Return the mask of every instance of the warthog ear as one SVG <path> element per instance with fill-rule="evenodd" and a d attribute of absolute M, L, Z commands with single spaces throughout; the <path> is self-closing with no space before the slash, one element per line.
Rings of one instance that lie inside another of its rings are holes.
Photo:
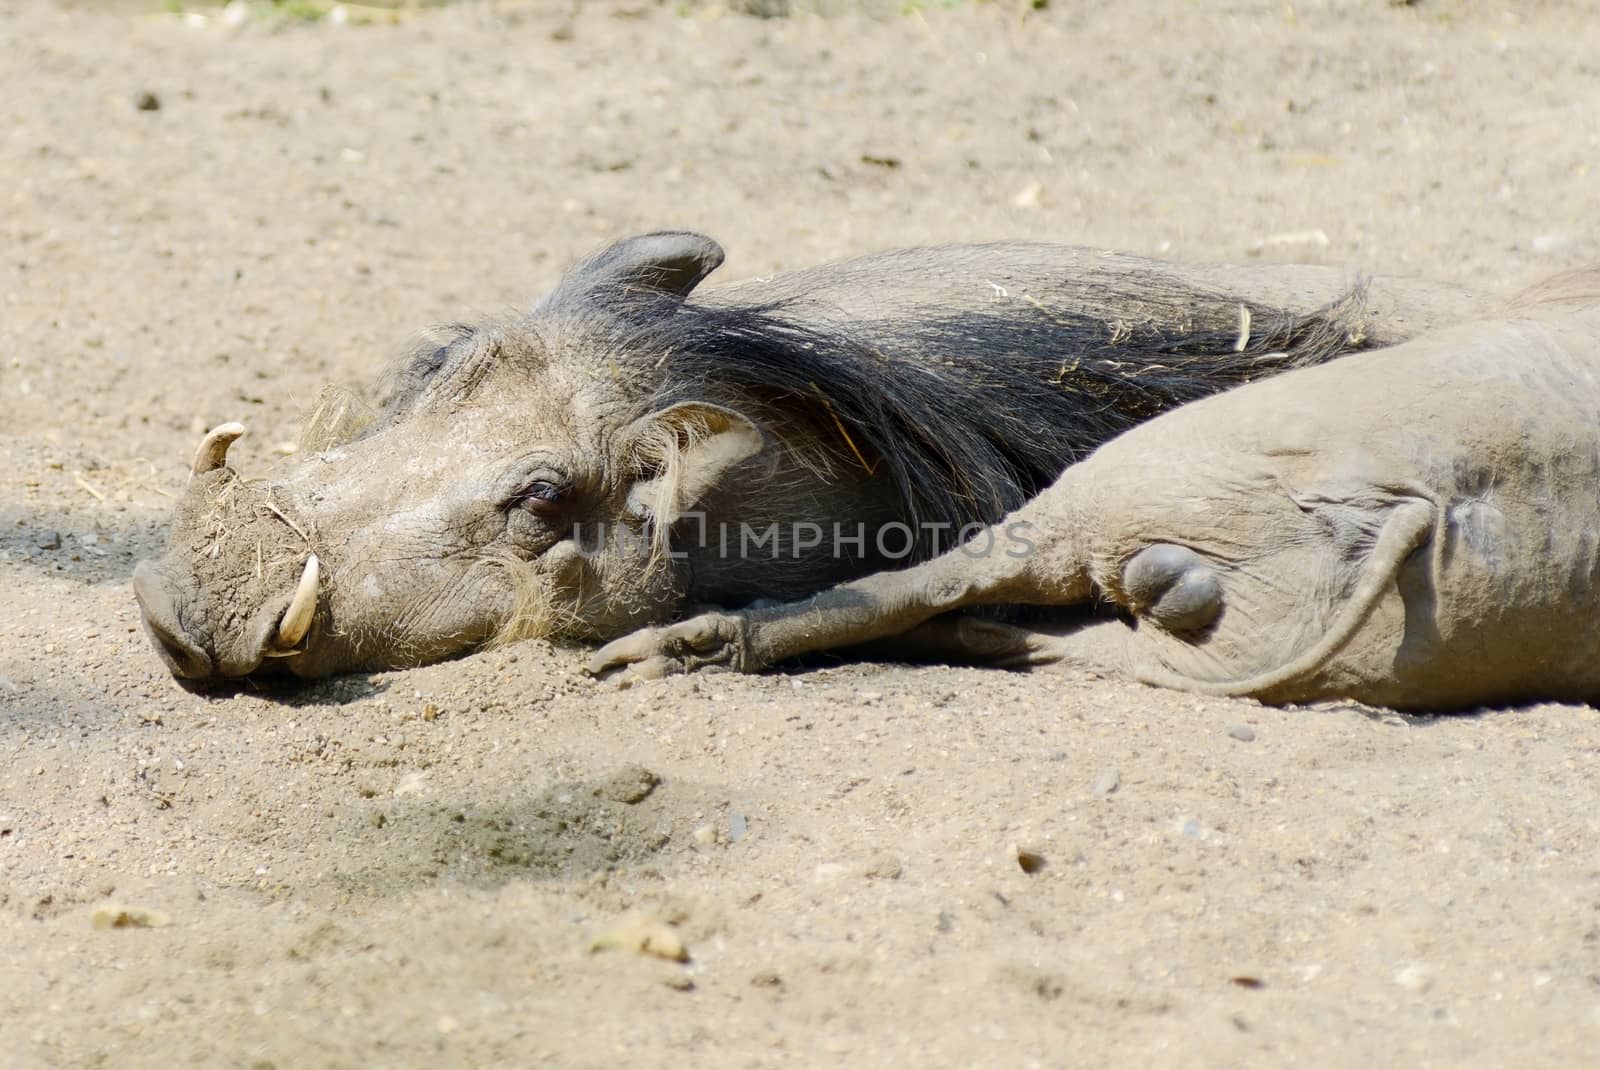
<path fill-rule="evenodd" d="M 686 231 L 663 231 L 622 239 L 586 259 L 568 271 L 552 294 L 541 302 L 541 308 L 560 298 L 607 289 L 646 290 L 683 298 L 724 261 L 725 254 L 720 245 L 708 236 Z"/>
<path fill-rule="evenodd" d="M 623 465 L 644 475 L 628 490 L 629 511 L 652 520 L 658 533 L 664 538 L 666 529 L 695 507 L 732 467 L 758 453 L 763 445 L 763 435 L 751 421 L 734 410 L 707 403 L 683 402 L 640 418 L 623 435 Z"/>

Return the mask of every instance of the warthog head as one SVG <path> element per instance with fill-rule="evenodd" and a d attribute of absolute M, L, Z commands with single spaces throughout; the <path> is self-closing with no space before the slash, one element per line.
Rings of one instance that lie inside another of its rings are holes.
<path fill-rule="evenodd" d="M 374 408 L 331 390 L 310 420 L 295 463 L 267 479 L 245 478 L 226 463 L 227 448 L 245 429 L 232 423 L 214 428 L 200 445 L 164 557 L 137 566 L 133 584 L 147 630 L 175 676 L 197 681 L 281 668 L 305 676 L 424 663 L 499 639 L 540 635 L 611 636 L 670 611 L 682 595 L 679 573 L 662 563 L 663 532 L 731 467 L 760 452 L 763 438 L 749 419 L 722 405 L 665 398 L 638 366 L 641 352 L 695 340 L 674 335 L 674 309 L 723 256 L 714 242 L 693 235 L 661 234 L 617 244 L 575 268 L 530 316 L 494 325 L 437 330 L 389 374 Z"/>

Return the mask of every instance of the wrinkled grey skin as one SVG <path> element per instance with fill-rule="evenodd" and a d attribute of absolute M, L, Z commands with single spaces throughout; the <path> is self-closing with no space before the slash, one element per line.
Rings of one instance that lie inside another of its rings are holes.
<path fill-rule="evenodd" d="M 1560 277 L 1520 298 L 1497 318 L 1467 323 L 1382 352 L 1353 355 L 1193 403 L 1131 430 L 1076 467 L 997 528 L 1027 527 L 1033 552 L 966 557 L 959 549 L 911 570 L 868 577 L 794 604 L 739 614 L 711 614 L 618 640 L 593 656 L 594 672 L 631 664 L 651 675 L 715 666 L 751 671 L 797 653 L 898 636 L 904 648 L 954 653 L 1005 664 L 1067 663 L 1199 693 L 1253 697 L 1275 703 L 1342 697 L 1404 709 L 1445 710 L 1523 700 L 1600 700 L 1600 270 Z M 1073 604 L 1099 597 L 1114 602 L 1126 618 L 1053 635 L 940 612 L 986 603 Z"/>
<path fill-rule="evenodd" d="M 759 598 L 794 598 L 887 566 L 882 560 L 817 552 L 781 564 L 697 551 L 663 559 L 659 537 L 692 511 L 749 522 L 838 518 L 875 525 L 896 516 L 881 474 L 819 455 L 814 424 L 790 424 L 781 411 L 692 398 L 651 410 L 647 368 L 618 368 L 599 319 L 574 308 L 574 295 L 603 288 L 680 300 L 721 262 L 721 248 L 699 235 L 658 234 L 618 243 L 578 267 L 529 315 L 455 336 L 444 371 L 414 361 L 389 376 L 373 421 L 260 479 L 246 479 L 227 464 L 195 474 L 181 501 L 165 556 L 137 567 L 133 586 L 156 649 L 177 677 L 197 682 L 283 669 L 304 677 L 421 664 L 529 634 L 604 640 L 676 616 L 686 604 L 742 605 Z M 1207 285 L 1292 309 L 1312 310 L 1338 299 L 1348 280 L 1332 268 L 1180 267 L 1068 247 L 1017 244 L 904 251 L 714 290 L 702 303 L 789 300 L 789 314 L 838 322 L 923 315 L 1033 297 L 1091 301 L 1103 281 L 1135 273 Z M 1474 297 L 1451 288 L 1379 278 L 1370 285 L 1363 327 L 1372 340 L 1396 340 L 1461 314 Z M 318 557 L 314 615 L 306 636 L 284 645 L 277 630 L 310 555 Z"/>

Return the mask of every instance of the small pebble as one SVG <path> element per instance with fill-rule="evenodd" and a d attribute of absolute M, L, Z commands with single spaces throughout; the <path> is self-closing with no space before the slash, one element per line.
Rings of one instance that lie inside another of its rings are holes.
<path fill-rule="evenodd" d="M 1034 181 L 1027 185 L 1012 198 L 1011 203 L 1015 206 L 1021 208 L 1037 208 L 1042 204 L 1043 187 L 1040 182 Z"/>
<path fill-rule="evenodd" d="M 36 536 L 35 543 L 40 549 L 51 550 L 60 548 L 62 541 L 60 533 L 53 530 L 43 532 Z"/>
<path fill-rule="evenodd" d="M 689 992 L 695 989 L 695 982 L 687 973 L 675 972 L 664 979 L 663 984 L 668 988 L 676 991 Z"/>
<path fill-rule="evenodd" d="M 141 111 L 151 112 L 160 110 L 162 105 L 159 97 L 153 92 L 146 90 L 138 93 L 135 98 L 135 107 Z"/>
<path fill-rule="evenodd" d="M 661 776 L 639 764 L 629 764 L 605 780 L 598 788 L 601 796 L 611 801 L 632 805 L 644 801 L 661 782 Z"/>
<path fill-rule="evenodd" d="M 92 929 L 99 930 L 133 928 L 158 928 L 172 925 L 172 917 L 162 911 L 138 907 L 108 903 L 95 908 L 91 916 Z"/>
<path fill-rule="evenodd" d="M 1013 855 L 1018 865 L 1024 873 L 1031 875 L 1038 873 L 1046 867 L 1046 860 L 1042 854 L 1036 850 L 1022 845 L 1013 845 Z"/>
<path fill-rule="evenodd" d="M 732 812 L 729 817 L 729 828 L 728 832 L 729 842 L 736 843 L 744 837 L 747 831 L 747 820 L 744 814 L 737 812 Z"/>
<path fill-rule="evenodd" d="M 901 861 L 896 857 L 890 854 L 882 854 L 875 858 L 868 866 L 865 871 L 865 876 L 870 879 L 895 880 L 902 876 L 903 868 Z"/>
<path fill-rule="evenodd" d="M 616 949 L 627 950 L 671 961 L 683 962 L 690 958 L 687 949 L 677 931 L 658 918 L 648 914 L 638 913 L 629 915 L 604 932 L 591 943 L 590 950 L 595 951 Z"/>
<path fill-rule="evenodd" d="M 1120 786 L 1120 772 L 1114 768 L 1108 768 L 1101 771 L 1096 778 L 1092 786 L 1093 793 L 1100 796 L 1105 796 L 1115 792 Z"/>
<path fill-rule="evenodd" d="M 716 828 L 709 824 L 704 824 L 693 830 L 691 837 L 696 847 L 703 848 L 708 848 L 715 845 L 718 839 Z"/>
<path fill-rule="evenodd" d="M 1251 742 L 1256 738 L 1256 734 L 1253 728 L 1244 724 L 1232 724 L 1227 729 L 1227 734 L 1234 739 L 1243 742 Z"/>
<path fill-rule="evenodd" d="M 1404 966 L 1395 972 L 1393 979 L 1395 984 L 1408 991 L 1419 993 L 1426 991 L 1432 984 L 1432 978 L 1427 968 L 1419 964 L 1412 963 Z"/>

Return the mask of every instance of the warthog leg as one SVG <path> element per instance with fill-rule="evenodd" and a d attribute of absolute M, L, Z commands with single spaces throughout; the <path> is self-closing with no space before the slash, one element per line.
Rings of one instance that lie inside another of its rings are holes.
<path fill-rule="evenodd" d="M 1026 627 L 957 612 L 934 618 L 902 634 L 866 644 L 856 650 L 870 659 L 944 662 L 1013 669 L 1051 666 L 1108 676 L 1126 670 L 1128 629 L 1120 620 L 1072 621 L 1062 629 Z"/>
<path fill-rule="evenodd" d="M 751 672 L 801 654 L 902 636 L 908 648 L 913 639 L 903 634 L 944 613 L 981 604 L 1065 605 L 1085 601 L 1093 594 L 1086 558 L 1073 534 L 1080 529 L 1047 503 L 1033 502 L 964 545 L 907 570 L 878 573 L 822 591 L 802 601 L 734 612 L 710 613 L 671 625 L 643 629 L 604 646 L 587 661 L 587 671 L 598 674 L 630 664 L 639 675 L 650 677 L 714 668 Z M 939 631 L 942 642 L 992 661 L 1009 653 L 1027 663 L 1029 640 L 1020 635 L 986 630 L 983 622 L 955 623 Z M 1031 531 L 1040 543 L 1018 553 L 1009 541 L 1017 530 Z M 976 554 L 974 546 L 989 548 Z"/>

